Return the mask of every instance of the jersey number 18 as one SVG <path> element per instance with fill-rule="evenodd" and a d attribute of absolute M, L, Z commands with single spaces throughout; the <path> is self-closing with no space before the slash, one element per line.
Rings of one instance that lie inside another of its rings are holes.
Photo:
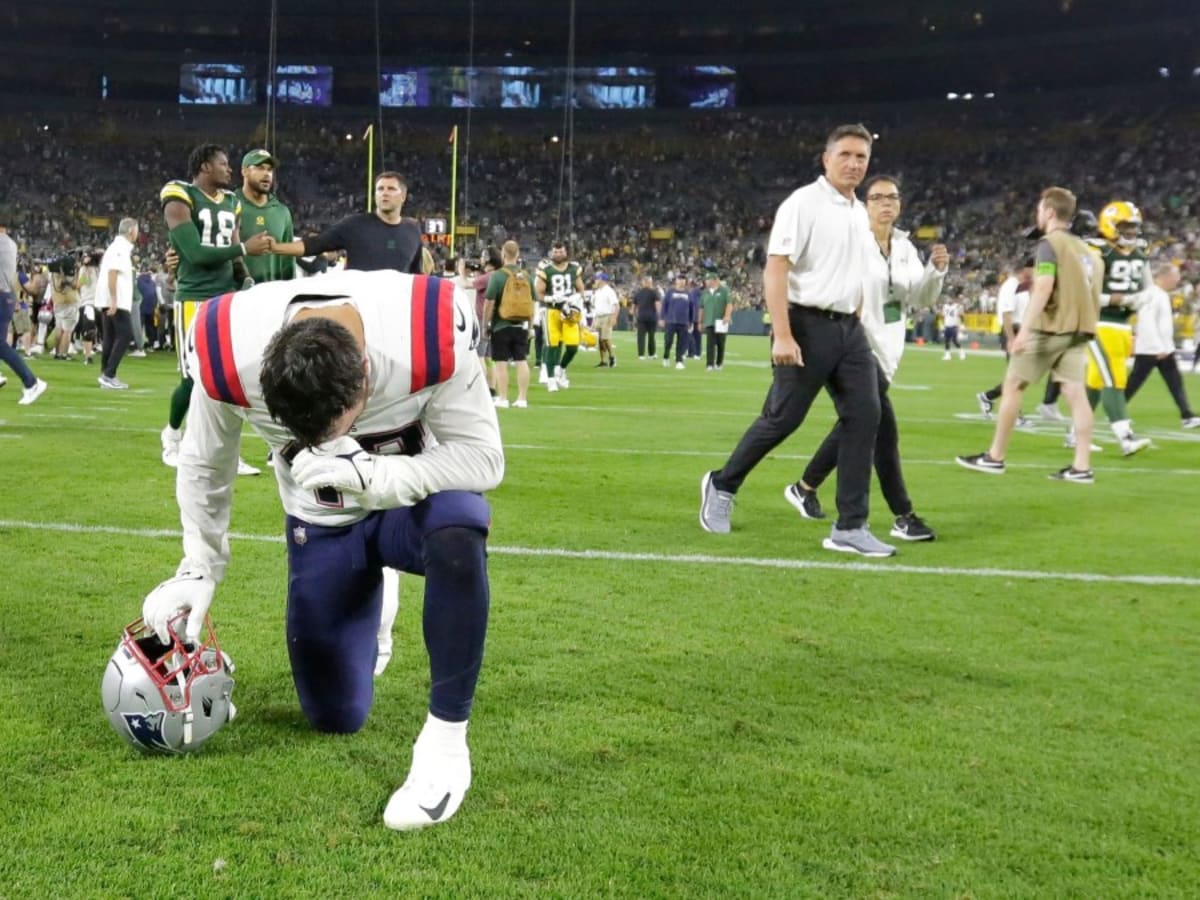
<path fill-rule="evenodd" d="M 227 247 L 231 245 L 236 219 L 232 212 L 225 210 L 218 211 L 216 217 L 216 226 L 214 230 L 213 213 L 211 209 L 206 208 L 200 210 L 197 215 L 202 225 L 201 242 L 204 246 Z"/>

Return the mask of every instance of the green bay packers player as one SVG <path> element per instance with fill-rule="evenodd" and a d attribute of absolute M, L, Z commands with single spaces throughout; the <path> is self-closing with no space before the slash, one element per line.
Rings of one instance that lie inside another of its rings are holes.
<path fill-rule="evenodd" d="M 1102 404 L 1124 455 L 1132 455 L 1149 446 L 1150 442 L 1135 435 L 1127 412 L 1125 394 L 1128 361 L 1133 353 L 1132 330 L 1129 321 L 1150 282 L 1146 245 L 1140 236 L 1142 218 L 1137 206 L 1127 201 L 1113 201 L 1103 208 L 1099 217 L 1100 239 L 1093 242 L 1103 258 L 1104 270 L 1100 314 L 1096 337 L 1089 343 L 1086 386 L 1092 407 Z"/>
<path fill-rule="evenodd" d="M 545 307 L 545 348 L 544 360 L 548 390 L 552 392 L 569 387 L 566 370 L 578 351 L 581 337 L 582 299 L 584 285 L 579 264 L 569 260 L 565 242 L 554 241 L 549 260 L 543 260 L 538 266 L 534 287 L 537 301 Z"/>
<path fill-rule="evenodd" d="M 201 144 L 189 154 L 188 167 L 192 181 L 172 180 L 161 189 L 160 198 L 172 248 L 178 256 L 175 321 L 182 379 L 172 396 L 168 423 L 161 433 L 163 463 L 175 468 L 182 433 L 181 428 L 191 397 L 193 382 L 184 365 L 187 331 L 201 303 L 211 297 L 234 291 L 246 283 L 248 276 L 242 257 L 262 255 L 270 249 L 270 234 L 263 232 L 241 241 L 239 234 L 241 203 L 230 188 L 232 173 L 226 150 L 214 144 Z M 258 474 L 258 470 L 239 461 L 239 474 Z"/>

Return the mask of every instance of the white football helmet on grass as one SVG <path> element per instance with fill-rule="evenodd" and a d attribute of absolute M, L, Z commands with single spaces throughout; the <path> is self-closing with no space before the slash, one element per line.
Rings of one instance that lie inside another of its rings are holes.
<path fill-rule="evenodd" d="M 169 623 L 169 643 L 162 641 L 140 618 L 126 627 L 102 677 L 101 691 L 104 709 L 114 730 L 136 749 L 149 753 L 181 754 L 197 750 L 237 713 L 230 696 L 234 687 L 232 660 L 220 650 L 210 621 L 205 618 L 202 643 L 184 643 L 175 632 L 182 629 L 187 613 L 182 613 Z"/>

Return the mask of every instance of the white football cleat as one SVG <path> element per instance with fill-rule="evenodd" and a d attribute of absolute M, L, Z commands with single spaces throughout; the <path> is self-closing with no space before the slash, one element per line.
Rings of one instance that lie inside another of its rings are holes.
<path fill-rule="evenodd" d="M 239 457 L 238 461 L 237 474 L 240 476 L 256 476 L 261 474 L 260 469 L 252 466 Z"/>
<path fill-rule="evenodd" d="M 413 763 L 406 781 L 390 798 L 383 814 L 384 824 L 390 829 L 404 831 L 427 827 L 449 820 L 461 806 L 471 782 L 471 770 L 469 753 L 464 742 L 460 753 L 435 753 L 418 742 L 413 751 Z"/>

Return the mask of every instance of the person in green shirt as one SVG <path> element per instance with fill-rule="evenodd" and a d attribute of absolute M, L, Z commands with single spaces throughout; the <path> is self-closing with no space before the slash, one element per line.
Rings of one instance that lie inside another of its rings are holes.
<path fill-rule="evenodd" d="M 728 288 L 722 283 L 716 271 L 709 271 L 705 277 L 705 288 L 701 295 L 701 323 L 706 336 L 706 371 L 722 370 L 728 329 L 733 309 L 732 301 Z"/>
<path fill-rule="evenodd" d="M 270 250 L 271 236 L 264 232 L 242 240 L 239 229 L 241 206 L 236 193 L 230 190 L 232 173 L 226 151 L 218 145 L 206 143 L 193 148 L 187 163 L 192 182 L 177 180 L 169 181 L 160 192 L 160 200 L 169 234 L 170 246 L 178 257 L 175 324 L 177 333 L 176 346 L 183 378 L 172 395 L 168 422 L 161 434 L 163 464 L 176 467 L 183 426 L 194 382 L 186 373 L 186 337 L 188 328 L 203 301 L 211 297 L 236 290 L 247 283 L 249 277 L 242 258 L 261 255 Z M 258 475 L 257 469 L 239 460 L 239 474 Z"/>
<path fill-rule="evenodd" d="M 240 227 L 243 238 L 266 231 L 274 241 L 286 243 L 293 241 L 293 218 L 289 208 L 273 193 L 278 162 L 275 157 L 266 149 L 256 149 L 245 153 L 241 162 L 242 187 L 240 191 L 241 211 Z M 249 276 L 257 283 L 270 281 L 289 280 L 295 277 L 295 258 L 272 253 L 244 258 Z"/>
<path fill-rule="evenodd" d="M 516 367 L 518 397 L 512 404 L 512 408 L 526 408 L 528 404 L 528 390 L 531 376 L 528 361 L 530 321 L 526 320 L 509 320 L 500 317 L 499 311 L 506 283 L 511 277 L 530 278 L 518 264 L 520 249 L 516 241 L 508 240 L 501 248 L 502 266 L 491 273 L 486 289 L 482 326 L 491 343 L 491 354 L 494 361 L 495 391 L 494 403 L 497 408 L 509 408 L 508 391 L 508 366 L 510 362 Z"/>

